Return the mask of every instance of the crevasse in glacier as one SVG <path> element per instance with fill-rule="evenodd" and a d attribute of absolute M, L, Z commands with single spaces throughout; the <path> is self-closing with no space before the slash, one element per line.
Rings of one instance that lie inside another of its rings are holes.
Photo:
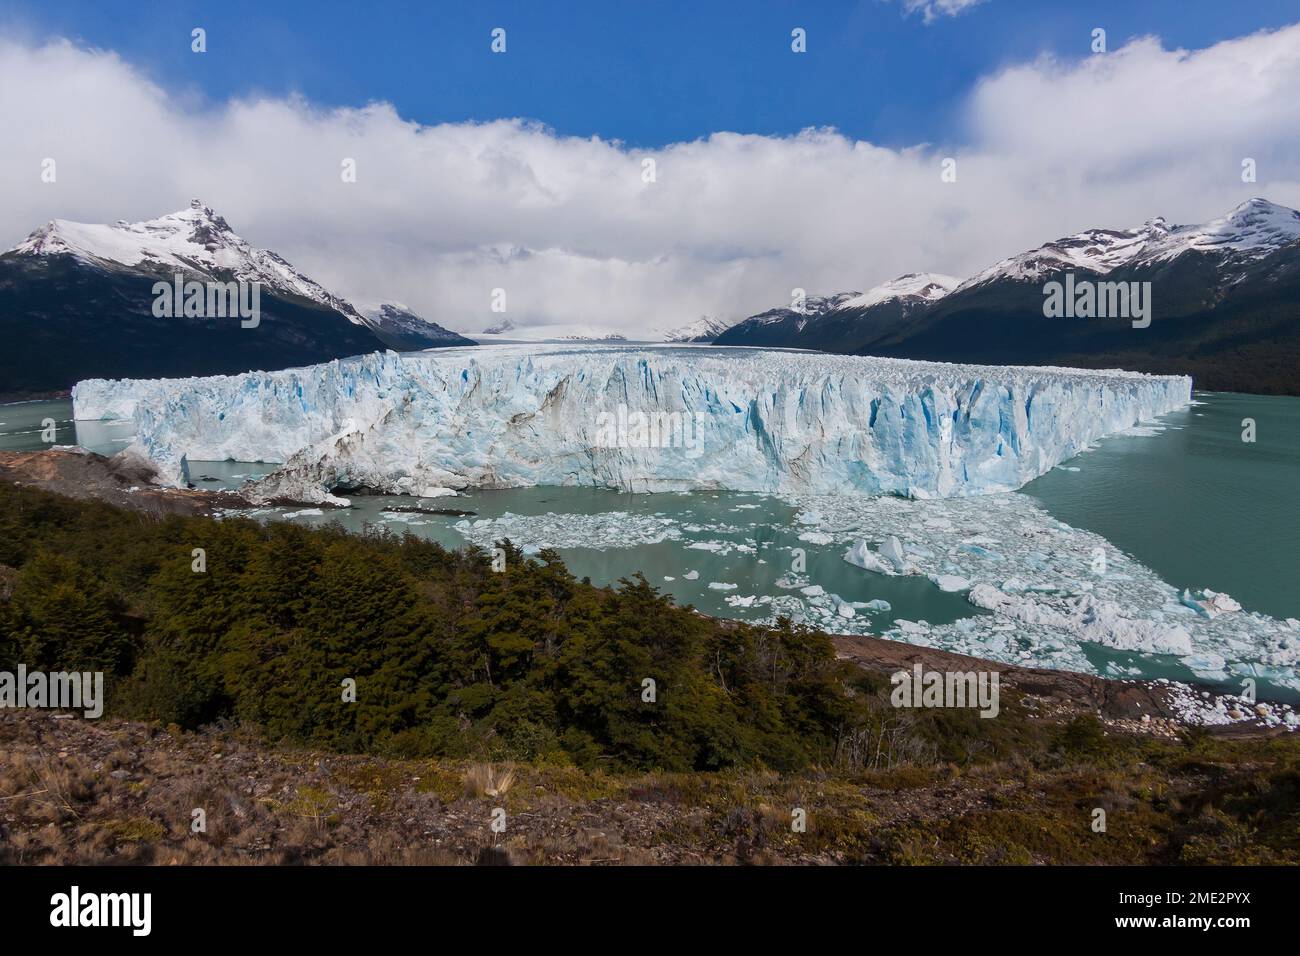
<path fill-rule="evenodd" d="M 252 490 L 255 497 L 328 502 L 331 490 L 364 488 L 391 493 L 444 494 L 449 488 L 587 484 L 631 491 L 714 489 L 771 492 L 890 494 L 926 499 L 1014 490 L 1102 437 L 1183 406 L 1190 400 L 1190 378 L 1056 368 L 988 367 L 769 350 L 582 346 L 501 346 L 411 353 L 377 353 L 299 369 L 173 380 L 88 380 L 73 389 L 77 419 L 134 419 L 137 451 L 157 463 L 165 480 L 182 481 L 184 459 L 284 462 Z"/>

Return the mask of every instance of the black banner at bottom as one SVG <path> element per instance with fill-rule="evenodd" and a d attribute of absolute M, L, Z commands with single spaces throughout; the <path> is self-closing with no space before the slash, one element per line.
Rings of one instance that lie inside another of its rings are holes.
<path fill-rule="evenodd" d="M 731 940 L 752 936 L 763 940 L 783 927 L 800 934 L 843 932 L 847 924 L 866 922 L 876 943 L 881 935 L 941 940 L 1042 929 L 1066 939 L 1095 936 L 1169 938 L 1198 934 L 1230 945 L 1257 930 L 1283 932 L 1293 919 L 1289 873 L 1276 869 L 1038 868 L 775 868 L 771 869 L 671 868 L 29 868 L 0 868 L 0 913 L 7 942 L 40 935 L 144 941 L 221 943 L 284 938 L 299 943 L 375 942 L 375 932 L 453 930 L 488 933 L 495 946 L 517 933 L 523 938 L 589 929 L 632 936 L 711 927 Z"/>

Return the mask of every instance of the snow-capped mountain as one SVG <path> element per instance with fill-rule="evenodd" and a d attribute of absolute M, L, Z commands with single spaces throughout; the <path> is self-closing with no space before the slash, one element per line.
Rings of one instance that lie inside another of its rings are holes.
<path fill-rule="evenodd" d="M 470 344 L 470 340 L 426 320 L 400 304 L 383 304 L 362 310 L 317 283 L 272 251 L 256 248 L 232 230 L 226 220 L 196 198 L 187 209 L 138 223 L 90 224 L 55 219 L 38 229 L 9 252 L 15 256 L 70 256 L 85 263 L 105 268 L 126 268 L 161 276 L 182 272 L 187 279 L 260 282 L 263 290 L 303 299 L 339 313 L 354 324 L 371 329 L 384 344 L 399 350 Z"/>
<path fill-rule="evenodd" d="M 666 330 L 660 330 L 657 334 L 664 343 L 710 343 L 730 327 L 730 323 L 718 317 L 704 315 L 694 321 L 682 326 Z"/>
<path fill-rule="evenodd" d="M 1092 229 L 1053 241 L 1036 248 L 999 261 L 961 283 L 958 288 L 964 290 L 1000 280 L 1035 281 L 1063 271 L 1078 270 L 1103 274 L 1130 261 L 1152 239 L 1168 231 L 1168 227 L 1163 218 L 1155 218 L 1138 229 L 1124 230 Z"/>
<path fill-rule="evenodd" d="M 1120 229 L 1093 228 L 1043 244 L 1035 248 L 1001 260 L 965 280 L 934 273 L 910 273 L 875 287 L 865 293 L 842 293 L 836 296 L 810 297 L 804 314 L 783 307 L 755 315 L 733 326 L 732 344 L 745 344 L 739 338 L 755 327 L 785 323 L 796 336 L 814 324 L 813 320 L 832 312 L 871 308 L 892 301 L 929 306 L 952 295 L 999 282 L 1038 282 L 1067 270 L 1103 275 L 1124 267 L 1151 266 L 1169 262 L 1189 252 L 1215 255 L 1242 267 L 1300 241 L 1300 212 L 1257 198 L 1243 202 L 1226 215 L 1198 225 L 1171 225 L 1162 217 L 1153 218 L 1138 228 Z"/>
<path fill-rule="evenodd" d="M 1203 224 L 1176 225 L 1157 217 L 1134 229 L 1089 229 L 1003 260 L 977 274 L 910 321 L 869 341 L 850 344 L 847 350 L 887 356 L 937 360 L 1113 367 L 1193 375 L 1201 389 L 1300 394 L 1300 212 L 1256 197 Z M 1108 288 L 1142 291 L 1147 302 L 1149 326 L 1135 329 L 1123 316 L 1106 319 L 1047 319 L 1044 314 L 1044 296 L 1052 281 L 1069 283 L 1108 282 Z"/>
<path fill-rule="evenodd" d="M 1193 374 L 1202 388 L 1300 394 L 1300 212 L 1256 197 L 1201 225 L 1174 225 L 1158 217 L 1132 229 L 1093 228 L 1055 240 L 997 262 L 960 283 L 948 276 L 906 275 L 809 317 L 780 308 L 751 317 L 718 336 L 715 344 L 802 348 L 941 361 L 1089 366 Z M 1044 284 L 1067 273 L 1108 282 L 1150 283 L 1153 321 L 1149 329 L 1134 330 L 1127 323 L 1096 321 L 1048 322 L 1043 315 Z"/>
<path fill-rule="evenodd" d="M 1244 260 L 1261 258 L 1300 239 L 1300 212 L 1256 197 L 1240 204 L 1226 215 L 1201 225 L 1173 227 L 1154 234 L 1150 246 L 1142 251 L 1136 259 L 1150 261 L 1167 260 L 1188 251 L 1225 253 L 1237 256 Z"/>
<path fill-rule="evenodd" d="M 870 339 L 886 329 L 895 327 L 915 309 L 924 307 L 942 298 L 958 285 L 960 280 L 938 273 L 910 273 L 871 288 L 866 293 L 853 291 L 824 296 L 808 296 L 803 311 L 790 308 L 778 308 L 751 317 L 730 327 L 715 337 L 714 342 L 721 345 L 754 345 L 842 350 L 844 342 Z"/>
<path fill-rule="evenodd" d="M 225 219 L 196 199 L 186 209 L 147 221 L 92 224 L 53 219 L 0 257 L 0 332 L 8 346 L 0 356 L 0 394 L 59 390 L 88 375 L 106 376 L 214 374 L 276 369 L 390 348 L 406 349 L 465 344 L 469 341 L 391 305 L 365 313 L 298 270 L 277 253 L 256 247 L 233 231 Z M 179 273 L 185 282 L 258 283 L 259 320 L 246 327 L 223 316 L 154 314 L 156 282 L 171 281 Z"/>
<path fill-rule="evenodd" d="M 1062 271 L 1081 271 L 1104 275 L 1122 267 L 1134 267 L 1168 262 L 1190 252 L 1218 255 L 1244 266 L 1300 240 L 1300 212 L 1257 198 L 1242 203 L 1224 216 L 1196 225 L 1171 225 L 1160 216 L 1137 228 L 1124 230 L 1092 229 L 1056 240 L 1000 261 L 960 284 L 962 291 L 999 280 L 1034 281 Z"/>
<path fill-rule="evenodd" d="M 752 321 L 760 325 L 767 325 L 784 321 L 787 317 L 794 316 L 797 322 L 802 323 L 801 327 L 817 317 L 842 307 L 848 302 L 862 294 L 858 292 L 845 292 L 829 295 L 807 295 L 801 308 L 789 307 L 779 307 L 757 315 L 745 321 Z"/>
<path fill-rule="evenodd" d="M 792 305 L 775 308 L 749 317 L 725 329 L 714 338 L 715 344 L 737 345 L 780 346 L 790 345 L 792 339 L 799 336 L 819 318 L 835 311 L 845 303 L 862 295 L 858 290 L 830 295 L 807 295 L 800 309 Z"/>
<path fill-rule="evenodd" d="M 867 292 L 847 300 L 837 307 L 841 309 L 867 308 L 889 301 L 900 300 L 915 303 L 931 303 L 945 296 L 961 284 L 961 280 L 954 277 L 936 273 L 909 273 L 875 287 Z"/>
<path fill-rule="evenodd" d="M 377 306 L 362 308 L 361 314 L 366 323 L 384 343 L 399 351 L 418 350 L 434 347 L 461 346 L 476 344 L 471 340 L 425 319 L 401 303 L 385 303 Z"/>
<path fill-rule="evenodd" d="M 332 293 L 297 270 L 276 253 L 254 247 L 234 232 L 224 218 L 194 198 L 187 209 L 138 223 L 90 224 L 55 219 L 38 229 L 9 252 L 16 256 L 68 255 L 90 264 L 109 268 L 124 267 L 156 275 L 168 275 L 180 270 L 189 278 L 261 282 L 264 289 L 299 297 L 337 311 L 358 326 L 369 324 L 350 302 Z"/>

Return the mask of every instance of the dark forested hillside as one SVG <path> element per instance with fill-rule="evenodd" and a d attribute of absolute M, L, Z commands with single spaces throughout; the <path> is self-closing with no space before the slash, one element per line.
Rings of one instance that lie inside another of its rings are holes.
<path fill-rule="evenodd" d="M 0 393 L 34 393 L 65 390 L 84 378 L 165 377 L 238 373 L 250 370 L 292 367 L 384 349 L 385 345 L 370 329 L 354 324 L 340 314 L 319 304 L 262 290 L 260 319 L 256 327 L 244 328 L 238 318 L 154 317 L 152 287 L 159 277 L 128 270 L 109 270 L 85 264 L 70 256 L 22 257 L 0 256 L 0 333 L 6 346 L 0 351 Z"/>
<path fill-rule="evenodd" d="M 345 750 L 420 755 L 494 755 L 632 768 L 705 769 L 757 764 L 788 769 L 813 763 L 855 765 L 871 721 L 872 679 L 836 658 L 825 634 L 718 622 L 674 605 L 639 577 L 611 590 L 575 580 L 552 552 L 529 561 L 506 542 L 506 570 L 497 574 L 483 552 L 452 552 L 413 537 L 361 536 L 239 519 L 147 518 L 99 503 L 74 502 L 39 491 L 0 487 L 0 557 L 7 599 L 0 602 L 0 666 L 105 671 L 111 675 L 110 711 L 193 727 L 228 718 L 259 729 L 266 738 Z M 342 701 L 346 679 L 356 680 L 356 703 Z M 194 549 L 202 549 L 206 570 L 193 571 Z M 654 681 L 654 700 L 646 700 L 646 680 Z"/>

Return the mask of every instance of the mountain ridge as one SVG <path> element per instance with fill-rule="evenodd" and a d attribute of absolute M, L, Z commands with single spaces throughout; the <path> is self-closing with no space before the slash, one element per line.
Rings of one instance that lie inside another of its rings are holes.
<path fill-rule="evenodd" d="M 88 375 L 118 377 L 224 374 L 289 367 L 390 348 L 411 349 L 474 343 L 391 303 L 366 313 L 298 270 L 277 253 L 253 246 L 208 206 L 195 198 L 186 209 L 137 223 L 89 224 L 54 218 L 0 256 L 0 329 L 11 346 L 0 360 L 0 393 L 33 394 L 64 389 Z M 259 283 L 260 316 L 254 327 L 244 328 L 222 316 L 155 316 L 154 284 L 180 274 L 186 281 Z"/>
<path fill-rule="evenodd" d="M 988 364 L 1047 364 L 1094 368 L 1123 368 L 1163 374 L 1191 374 L 1202 389 L 1300 395 L 1300 212 L 1256 197 L 1203 224 L 1173 225 L 1159 217 L 1133 229 L 1087 229 L 1003 259 L 927 301 L 845 299 L 843 293 L 820 301 L 839 299 L 840 305 L 807 317 L 782 309 L 757 314 L 735 325 L 714 340 L 715 344 L 802 348 L 900 358 Z M 1149 329 L 1134 330 L 1124 321 L 1044 318 L 1043 285 L 1069 273 L 1084 280 L 1151 284 L 1155 320 Z"/>

